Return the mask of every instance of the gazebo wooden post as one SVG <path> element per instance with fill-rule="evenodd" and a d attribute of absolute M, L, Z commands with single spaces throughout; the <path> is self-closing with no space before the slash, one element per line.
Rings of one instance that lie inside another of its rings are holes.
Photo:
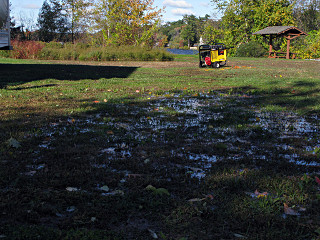
<path fill-rule="evenodd" d="M 273 57 L 272 56 L 272 52 L 273 48 L 272 43 L 272 36 L 270 33 L 269 42 L 269 58 Z"/>
<path fill-rule="evenodd" d="M 287 37 L 287 48 L 286 59 L 290 59 L 290 39 L 291 38 Z"/>

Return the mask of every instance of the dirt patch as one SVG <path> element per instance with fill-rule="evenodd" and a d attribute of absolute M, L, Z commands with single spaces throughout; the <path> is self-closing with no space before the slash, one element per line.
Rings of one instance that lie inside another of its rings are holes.
<path fill-rule="evenodd" d="M 145 62 L 133 61 L 118 61 L 98 62 L 93 62 L 73 61 L 68 61 L 53 60 L 49 61 L 46 62 L 48 62 L 58 64 L 65 64 L 80 65 L 84 65 L 105 66 L 123 66 L 134 67 L 155 68 L 160 68 L 158 69 L 165 68 L 170 68 L 187 67 L 198 66 L 198 65 L 192 62 L 184 62 L 170 61 L 162 62 L 154 61 L 150 62 L 146 61 Z"/>
<path fill-rule="evenodd" d="M 198 68 L 198 63 L 196 59 L 191 59 L 190 62 L 180 61 L 182 62 L 176 61 L 168 61 L 164 62 L 156 61 L 143 61 L 145 62 L 137 61 L 108 61 L 102 62 L 92 61 L 90 62 L 76 61 L 47 60 L 47 62 L 62 64 L 85 65 L 108 66 L 123 66 L 134 67 L 157 68 L 161 69 L 164 68 L 193 67 Z M 238 60 L 234 60 L 232 59 L 227 61 L 227 67 L 238 67 L 236 66 L 245 67 L 257 67 L 261 66 L 268 67 L 275 67 L 280 69 L 283 68 L 296 68 L 298 72 L 300 69 L 302 72 L 304 67 L 308 66 L 308 68 L 313 67 L 316 69 L 319 67 L 320 63 L 319 61 L 294 60 L 271 59 L 266 58 L 259 61 L 255 60 L 256 59 L 250 60 L 246 59 L 242 61 Z"/>

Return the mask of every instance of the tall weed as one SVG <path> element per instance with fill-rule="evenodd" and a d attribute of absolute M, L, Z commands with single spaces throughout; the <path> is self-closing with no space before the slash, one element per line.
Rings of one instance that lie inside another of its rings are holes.
<path fill-rule="evenodd" d="M 81 43 L 77 44 L 65 44 L 62 48 L 61 45 L 56 45 L 49 43 L 43 50 L 40 56 L 42 60 L 43 59 L 52 59 L 69 60 L 92 61 L 115 61 L 119 60 L 124 61 L 173 61 L 173 55 L 161 49 L 150 49 L 141 47 L 129 46 L 122 46 L 94 47 L 92 46 L 90 47 L 86 44 Z"/>
<path fill-rule="evenodd" d="M 125 46 L 91 47 L 87 44 L 81 43 L 76 44 L 66 43 L 65 44 L 56 42 L 45 43 L 32 41 L 18 42 L 20 41 L 13 41 L 14 50 L 9 52 L 3 51 L 0 55 L 4 57 L 50 60 L 69 60 L 92 61 L 167 61 L 171 61 L 174 59 L 172 54 L 162 49 L 152 49 L 143 47 L 129 46 Z"/>
<path fill-rule="evenodd" d="M 45 44 L 41 42 L 33 41 L 23 41 L 13 40 L 11 43 L 12 47 L 13 45 L 13 50 L 9 51 L 7 51 L 5 55 L 8 57 L 18 59 L 36 59 L 38 58 L 40 53 L 45 46 Z"/>

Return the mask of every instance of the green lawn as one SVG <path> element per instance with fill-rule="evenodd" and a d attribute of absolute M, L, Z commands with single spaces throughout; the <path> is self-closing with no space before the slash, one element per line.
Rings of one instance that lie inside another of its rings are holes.
<path fill-rule="evenodd" d="M 230 58 L 227 65 L 219 69 L 198 68 L 197 56 L 178 56 L 174 62 L 73 62 L 0 59 L 0 236 L 4 239 L 157 239 L 259 239 L 318 239 L 320 235 L 320 194 L 318 181 L 320 162 L 319 124 L 320 108 L 320 61 L 240 58 Z"/>

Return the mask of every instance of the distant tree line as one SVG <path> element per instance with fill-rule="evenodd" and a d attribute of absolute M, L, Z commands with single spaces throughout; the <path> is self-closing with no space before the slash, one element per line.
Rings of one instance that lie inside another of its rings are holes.
<path fill-rule="evenodd" d="M 14 30 L 21 34 L 13 34 L 14 37 L 18 37 L 22 40 L 37 40 L 46 42 L 55 41 L 59 41 L 63 42 L 70 41 L 88 41 L 93 44 L 106 45 L 112 44 L 119 45 L 153 45 L 155 40 L 155 34 L 159 31 L 161 14 L 163 10 L 153 6 L 153 0 L 45 0 L 40 10 L 37 21 L 37 30 L 33 31 L 31 35 L 26 34 L 28 30 L 24 30 L 22 25 Z"/>
<path fill-rule="evenodd" d="M 320 0 L 211 0 L 213 8 L 221 14 L 221 20 L 212 20 L 209 15 L 198 17 L 194 15 L 185 15 L 181 20 L 164 23 L 160 23 L 163 10 L 155 7 L 153 0 L 45 0 L 39 13 L 37 21 L 37 30 L 33 31 L 24 30 L 23 26 L 15 30 L 23 35 L 14 33 L 14 37 L 18 36 L 22 39 L 38 40 L 46 42 L 55 41 L 67 42 L 84 41 L 94 45 L 104 46 L 112 44 L 117 45 L 141 45 L 180 48 L 185 48 L 193 46 L 199 43 L 201 38 L 204 43 L 211 41 L 223 42 L 230 46 L 236 46 L 253 41 L 266 45 L 262 37 L 251 34 L 268 26 L 296 26 L 306 32 L 310 32 L 312 36 L 318 36 L 320 29 Z M 308 43 L 316 44 L 311 38 Z M 282 43 L 278 42 L 279 47 L 280 49 Z"/>
<path fill-rule="evenodd" d="M 320 0 L 299 0 L 297 1 L 289 0 L 211 0 L 215 7 L 222 15 L 221 20 L 213 20 L 207 15 L 204 17 L 197 17 L 193 15 L 184 16 L 182 20 L 172 22 L 168 22 L 161 26 L 159 35 L 162 40 L 160 42 L 162 46 L 167 45 L 174 47 L 192 46 L 200 41 L 201 37 L 205 42 L 214 41 L 222 41 L 229 45 L 236 46 L 242 43 L 251 41 L 262 37 L 251 35 L 255 32 L 269 26 L 295 26 L 307 32 L 320 30 Z"/>

